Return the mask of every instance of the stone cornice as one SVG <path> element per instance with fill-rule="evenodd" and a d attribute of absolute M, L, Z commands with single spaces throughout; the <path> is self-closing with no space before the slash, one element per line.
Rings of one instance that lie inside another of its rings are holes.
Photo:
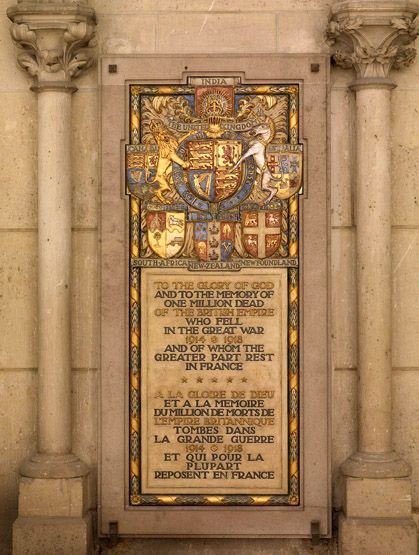
<path fill-rule="evenodd" d="M 336 64 L 344 68 L 354 68 L 358 82 L 364 79 L 368 80 L 389 79 L 390 70 L 408 66 L 414 61 L 416 54 L 413 44 L 419 33 L 419 5 L 404 1 L 358 1 L 343 1 L 333 6 L 326 33 L 327 40 L 334 50 L 333 59 Z"/>
<path fill-rule="evenodd" d="M 28 17 L 33 16 L 38 17 L 44 15 L 49 17 L 55 15 L 63 16 L 67 15 L 73 18 L 90 18 L 95 20 L 95 13 L 93 9 L 84 4 L 61 3 L 57 2 L 46 3 L 28 2 L 22 2 L 8 8 L 6 13 L 11 20 L 24 20 Z"/>
<path fill-rule="evenodd" d="M 94 10 L 85 5 L 42 2 L 22 2 L 8 9 L 7 14 L 12 21 L 11 34 L 13 41 L 22 52 L 17 57 L 18 63 L 24 69 L 39 83 L 47 81 L 67 82 L 92 66 L 95 60 L 95 41 L 94 37 L 96 20 Z"/>

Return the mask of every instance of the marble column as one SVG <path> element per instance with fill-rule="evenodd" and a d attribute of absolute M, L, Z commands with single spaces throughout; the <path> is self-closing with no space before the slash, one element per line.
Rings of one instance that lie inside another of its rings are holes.
<path fill-rule="evenodd" d="M 345 480 L 344 514 L 340 522 L 340 552 L 347 554 L 388 554 L 392 553 L 417 554 L 416 528 L 411 515 L 411 495 L 410 466 L 392 450 L 392 419 L 391 390 L 392 358 L 391 353 L 392 309 L 391 210 L 391 90 L 396 86 L 391 77 L 391 71 L 408 65 L 414 60 L 415 50 L 411 46 L 419 32 L 418 19 L 419 5 L 389 0 L 379 1 L 363 0 L 336 3 L 333 7 L 326 35 L 334 50 L 334 60 L 337 65 L 354 69 L 356 78 L 350 86 L 356 96 L 356 183 L 355 200 L 358 343 L 358 415 L 359 429 L 358 450 L 342 466 L 341 470 Z"/>
<path fill-rule="evenodd" d="M 87 493 L 88 467 L 72 453 L 71 389 L 71 96 L 78 89 L 72 80 L 94 62 L 93 38 L 95 22 L 94 11 L 82 2 L 49 2 L 32 2 L 21 1 L 6 12 L 13 23 L 11 29 L 12 38 L 21 51 L 17 58 L 19 64 L 33 79 L 32 90 L 37 94 L 38 108 L 38 385 L 38 452 L 22 464 L 19 492 L 19 516 L 14 526 L 13 550 L 15 554 L 26 553 L 30 544 L 32 554 L 54 553 L 57 539 L 60 535 L 60 553 L 89 553 L 91 548 L 91 527 L 87 513 L 88 504 Z"/>

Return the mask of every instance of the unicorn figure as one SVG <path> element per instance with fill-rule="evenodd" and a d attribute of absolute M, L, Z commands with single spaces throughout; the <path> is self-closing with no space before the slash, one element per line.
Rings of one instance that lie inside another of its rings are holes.
<path fill-rule="evenodd" d="M 253 156 L 255 162 L 257 167 L 257 171 L 261 176 L 261 190 L 269 193 L 267 198 L 265 204 L 269 203 L 278 191 L 277 186 L 272 182 L 279 182 L 283 180 L 274 177 L 269 170 L 266 160 L 266 146 L 273 140 L 275 133 L 275 129 L 274 122 L 269 118 L 267 122 L 259 124 L 252 129 L 251 133 L 254 137 L 250 142 L 249 147 L 229 172 L 233 172 L 247 157 Z"/>

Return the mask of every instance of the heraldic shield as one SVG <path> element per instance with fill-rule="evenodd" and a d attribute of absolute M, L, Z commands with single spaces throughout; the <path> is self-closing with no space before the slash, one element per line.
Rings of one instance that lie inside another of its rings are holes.
<path fill-rule="evenodd" d="M 189 166 L 188 173 L 189 188 L 193 194 L 209 202 L 220 202 L 234 194 L 238 189 L 241 183 L 241 172 L 240 168 L 232 170 L 235 163 L 241 158 L 242 146 L 240 141 L 230 140 L 204 139 L 206 140 L 192 140 L 187 143 L 187 157 Z"/>
<path fill-rule="evenodd" d="M 127 164 L 127 183 L 130 192 L 140 198 L 152 195 L 157 186 L 155 183 L 158 161 L 158 149 L 157 145 L 150 144 L 148 145 L 140 145 L 130 146 L 126 156 Z"/>
<path fill-rule="evenodd" d="M 148 243 L 153 252 L 162 258 L 170 258 L 178 254 L 181 250 L 184 244 L 186 219 L 184 212 L 149 211 L 147 215 L 147 225 Z"/>
<path fill-rule="evenodd" d="M 235 223 L 230 221 L 214 221 L 212 222 L 196 222 L 194 225 L 194 239 L 195 251 L 198 257 L 202 261 L 226 261 L 230 259 L 234 249 L 234 245 Z"/>
<path fill-rule="evenodd" d="M 277 196 L 283 199 L 288 198 L 300 190 L 302 183 L 302 175 L 303 145 L 279 144 L 281 145 L 269 144 L 266 149 L 266 153 L 267 165 L 272 175 L 276 180 L 277 192 Z"/>
<path fill-rule="evenodd" d="M 281 238 L 281 211 L 247 211 L 242 213 L 242 234 L 243 244 L 246 250 L 252 257 L 262 259 L 272 256 L 279 249 Z"/>

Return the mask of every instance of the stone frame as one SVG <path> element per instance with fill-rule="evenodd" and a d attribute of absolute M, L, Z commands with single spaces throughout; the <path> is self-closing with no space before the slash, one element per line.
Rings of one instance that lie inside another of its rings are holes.
<path fill-rule="evenodd" d="M 310 536 L 310 521 L 320 520 L 322 535 L 330 535 L 330 450 L 328 396 L 329 387 L 328 370 L 328 224 L 327 146 L 329 66 L 327 56 L 318 55 L 218 56 L 151 56 L 103 57 L 101 61 L 101 147 L 102 192 L 101 205 L 101 405 L 100 502 L 100 534 L 108 534 L 109 521 L 118 521 L 120 534 L 132 536 L 213 536 L 244 536 L 253 537 Z M 306 143 L 305 188 L 301 209 L 303 255 L 301 259 L 301 349 L 300 355 L 303 369 L 301 380 L 301 440 L 301 505 L 293 507 L 212 507 L 170 506 L 134 507 L 129 505 L 128 490 L 128 401 L 129 375 L 128 347 L 129 221 L 130 201 L 125 192 L 124 145 L 129 142 L 129 106 L 128 85 L 133 82 L 152 83 L 185 83 L 188 75 L 240 75 L 243 83 L 271 83 L 284 84 L 298 82 L 301 86 L 300 112 L 301 116 L 301 139 Z M 116 73 L 111 73 L 111 65 L 116 66 Z"/>

